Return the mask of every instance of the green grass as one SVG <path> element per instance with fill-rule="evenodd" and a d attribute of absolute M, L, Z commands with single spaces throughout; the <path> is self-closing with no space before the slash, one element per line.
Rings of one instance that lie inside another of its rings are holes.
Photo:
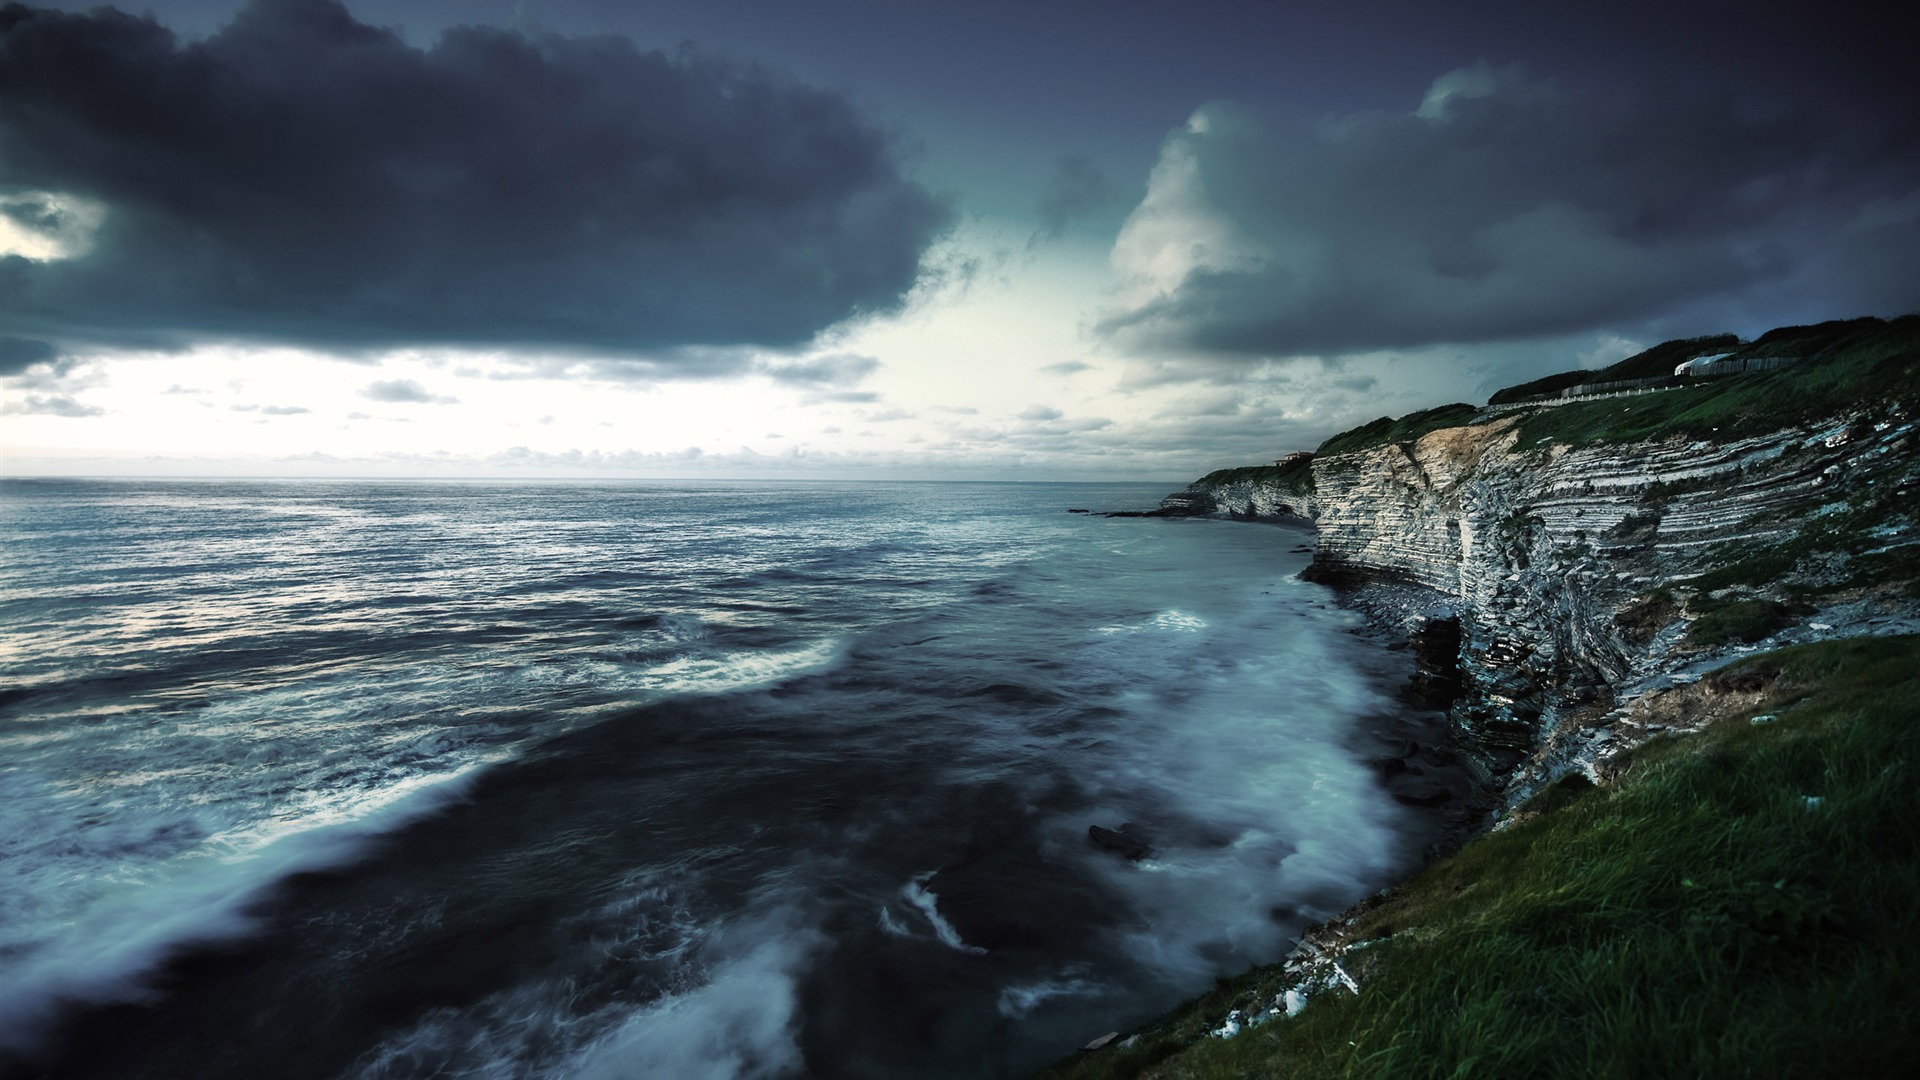
<path fill-rule="evenodd" d="M 1758 357 L 1787 355 L 1806 358 L 1846 348 L 1879 331 L 1886 323 L 1876 318 L 1865 317 L 1848 320 L 1835 320 L 1817 324 L 1781 327 L 1769 331 L 1734 353 L 1735 358 Z"/>
<path fill-rule="evenodd" d="M 1728 333 L 1668 341 L 1595 372 L 1591 381 L 1608 381 L 1671 376 L 1679 364 L 1697 357 L 1715 353 L 1735 351 L 1742 345 L 1738 336 Z"/>
<path fill-rule="evenodd" d="M 1851 322 L 1837 340 L 1789 368 L 1699 381 L 1700 385 L 1640 396 L 1596 400 L 1528 411 L 1519 425 L 1519 446 L 1637 442 L 1676 437 L 1728 441 L 1829 418 L 1853 409 L 1879 410 L 1920 405 L 1920 316 L 1907 316 L 1888 322 L 1869 320 Z M 1771 355 L 1756 342 L 1755 355 Z"/>
<path fill-rule="evenodd" d="M 1277 968 L 1255 971 L 1147 1029 L 1130 1049 L 1077 1055 L 1045 1075 L 1057 1077 L 1569 1077 L 1904 1076 L 1919 1048 L 1920 830 L 1920 637 L 1848 640 L 1799 647 L 1744 661 L 1712 679 L 1714 685 L 1768 687 L 1756 708 L 1778 718 L 1757 726 L 1741 715 L 1697 735 L 1659 739 L 1636 750 L 1621 779 L 1603 788 L 1559 785 L 1543 796 L 1544 812 L 1475 842 L 1371 906 L 1358 918 L 1357 937 L 1384 940 L 1343 960 L 1363 983 L 1362 994 L 1326 991 L 1295 1018 L 1273 1020 L 1226 1042 L 1203 1035 L 1229 1008 L 1267 1001 L 1283 983 Z"/>
<path fill-rule="evenodd" d="M 1668 341 L 1602 369 L 1567 371 L 1496 391 L 1489 399 L 1489 405 L 1505 404 L 1558 394 L 1563 389 L 1588 383 L 1648 378 L 1669 378 L 1677 365 L 1693 358 L 1717 352 L 1731 352 L 1742 346 L 1739 338 L 1732 334 L 1721 334 Z"/>
<path fill-rule="evenodd" d="M 1797 356 L 1801 361 L 1787 368 L 1728 377 L 1704 378 L 1672 390 L 1651 394 L 1583 401 L 1521 412 L 1518 445 L 1621 443 L 1680 437 L 1728 441 L 1825 419 L 1856 409 L 1885 411 L 1920 407 L 1920 314 L 1887 321 L 1867 318 L 1776 329 L 1742 347 L 1731 334 L 1668 342 L 1599 372 L 1567 372 L 1497 392 L 1492 403 L 1512 401 L 1587 382 L 1670 375 L 1675 364 L 1690 357 L 1733 347 L 1735 356 Z M 1321 455 L 1351 453 L 1392 443 L 1407 444 L 1434 430 L 1471 423 L 1478 417 L 1475 407 L 1457 403 L 1393 418 L 1387 416 L 1335 435 L 1318 447 Z"/>
<path fill-rule="evenodd" d="M 1708 648 L 1733 643 L 1752 643 L 1760 641 L 1793 623 L 1796 611 L 1787 605 L 1766 599 L 1755 599 L 1735 602 L 1708 612 L 1698 618 L 1688 627 L 1684 643 L 1693 647 Z"/>
<path fill-rule="evenodd" d="M 1534 398 L 1558 395 L 1561 390 L 1596 380 L 1597 372 L 1590 370 L 1577 370 L 1564 372 L 1508 387 L 1495 392 L 1487 401 L 1490 406 L 1524 401 Z"/>
<path fill-rule="evenodd" d="M 1382 417 L 1365 425 L 1334 435 L 1323 443 L 1315 453 L 1322 455 L 1351 453 L 1393 443 L 1407 444 L 1432 431 L 1465 425 L 1474 419 L 1478 411 L 1476 407 L 1465 403 L 1454 403 L 1408 414 L 1400 418 Z"/>
<path fill-rule="evenodd" d="M 1207 485 L 1223 485 L 1233 483 L 1272 484 L 1306 495 L 1312 494 L 1314 490 L 1311 458 L 1303 458 L 1283 466 L 1274 464 L 1227 468 L 1213 471 L 1196 482 Z"/>

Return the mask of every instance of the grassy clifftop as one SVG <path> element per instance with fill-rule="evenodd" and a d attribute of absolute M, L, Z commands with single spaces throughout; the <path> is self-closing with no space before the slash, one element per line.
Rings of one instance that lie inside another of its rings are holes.
<path fill-rule="evenodd" d="M 1672 697 L 1661 717 L 1680 727 L 1718 718 L 1698 734 L 1662 737 L 1608 763 L 1609 784 L 1564 781 L 1523 810 L 1512 827 L 1482 838 L 1361 910 L 1341 931 L 1350 943 L 1340 961 L 1360 990 L 1333 983 L 1286 1017 L 1287 992 L 1301 976 L 1279 965 L 1255 970 L 1142 1031 L 1123 1047 L 1083 1053 L 1043 1075 L 1056 1078 L 1395 1077 L 1903 1076 L 1920 1044 L 1920 995 L 1911 976 L 1920 961 L 1920 835 L 1913 828 L 1920 802 L 1920 638 L 1854 639 L 1803 646 L 1741 662 Z M 1232 1017 L 1242 1028 L 1232 1039 L 1214 1036 Z"/>
<path fill-rule="evenodd" d="M 1392 443 L 1409 443 L 1432 431 L 1470 423 L 1479 412 L 1474 406 L 1464 403 L 1454 403 L 1407 414 L 1399 418 L 1382 417 L 1365 425 L 1334 435 L 1323 443 L 1316 452 L 1320 456 L 1350 453 Z"/>
<path fill-rule="evenodd" d="M 1671 341 L 1598 372 L 1569 372 L 1503 390 L 1493 395 L 1492 403 L 1515 402 L 1587 382 L 1636 377 L 1644 370 L 1670 374 L 1676 359 L 1733 347 L 1733 357 L 1794 357 L 1791 366 L 1725 377 L 1675 380 L 1674 388 L 1644 395 L 1564 402 L 1552 397 L 1521 413 L 1519 445 L 1625 443 L 1674 437 L 1726 441 L 1816 421 L 1851 411 L 1912 412 L 1920 406 L 1920 316 L 1909 315 L 1890 321 L 1868 318 L 1776 329 L 1743 346 L 1729 336 Z M 1330 437 L 1319 449 L 1320 456 L 1357 452 L 1392 443 L 1408 444 L 1431 431 L 1474 423 L 1497 415 L 1457 403 L 1393 418 L 1384 417 Z"/>
<path fill-rule="evenodd" d="M 1308 494 L 1313 492 L 1312 458 L 1300 458 L 1284 464 L 1235 467 L 1216 470 L 1199 479 L 1193 486 L 1222 487 L 1233 484 L 1271 485 Z"/>
<path fill-rule="evenodd" d="M 1920 316 L 1910 316 L 1861 328 L 1854 321 L 1837 339 L 1815 349 L 1823 338 L 1810 334 L 1787 334 L 1777 353 L 1767 353 L 1769 333 L 1746 351 L 1787 356 L 1791 346 L 1813 351 L 1790 367 L 1726 377 L 1701 379 L 1683 388 L 1633 397 L 1583 401 L 1530 412 L 1520 423 L 1520 446 L 1557 442 L 1573 444 L 1633 442 L 1678 437 L 1726 441 L 1820 420 L 1854 410 L 1886 411 L 1898 407 L 1910 413 L 1920 397 Z"/>

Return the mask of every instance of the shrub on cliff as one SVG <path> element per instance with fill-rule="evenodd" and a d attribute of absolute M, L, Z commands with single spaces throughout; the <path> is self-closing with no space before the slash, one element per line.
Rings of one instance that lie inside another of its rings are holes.
<path fill-rule="evenodd" d="M 1750 643 L 1759 642 L 1793 623 L 1795 611 L 1787 605 L 1763 598 L 1736 602 L 1701 615 L 1688 628 L 1684 641 L 1687 646 L 1704 649 L 1734 643 Z"/>

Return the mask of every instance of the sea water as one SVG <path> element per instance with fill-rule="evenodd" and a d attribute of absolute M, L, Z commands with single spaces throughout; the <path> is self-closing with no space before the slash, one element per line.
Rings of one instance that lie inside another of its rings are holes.
<path fill-rule="evenodd" d="M 965 1077 L 1018 1075 L 1282 952 L 1303 926 L 1374 890 L 1413 861 L 1414 829 L 1371 770 L 1400 669 L 1320 587 L 1297 580 L 1309 534 L 1283 527 L 1067 513 L 1153 505 L 1162 485 L 49 481 L 0 483 L 0 1068 L 74 1076 L 323 1077 Z M 1133 861 L 1088 841 L 1094 824 L 1145 839 L 1151 854 Z"/>

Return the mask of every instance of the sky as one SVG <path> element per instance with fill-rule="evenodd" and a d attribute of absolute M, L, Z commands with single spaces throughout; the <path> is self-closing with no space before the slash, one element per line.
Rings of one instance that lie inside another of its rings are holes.
<path fill-rule="evenodd" d="M 1161 3 L 1065 0 L 161 0 L 129 9 L 44 0 L 0 6 L 0 475 L 134 475 L 1179 480 L 1313 446 L 1338 430 L 1572 368 L 1601 366 L 1673 337 L 1920 310 L 1920 113 L 1893 5 L 1745 3 Z"/>

